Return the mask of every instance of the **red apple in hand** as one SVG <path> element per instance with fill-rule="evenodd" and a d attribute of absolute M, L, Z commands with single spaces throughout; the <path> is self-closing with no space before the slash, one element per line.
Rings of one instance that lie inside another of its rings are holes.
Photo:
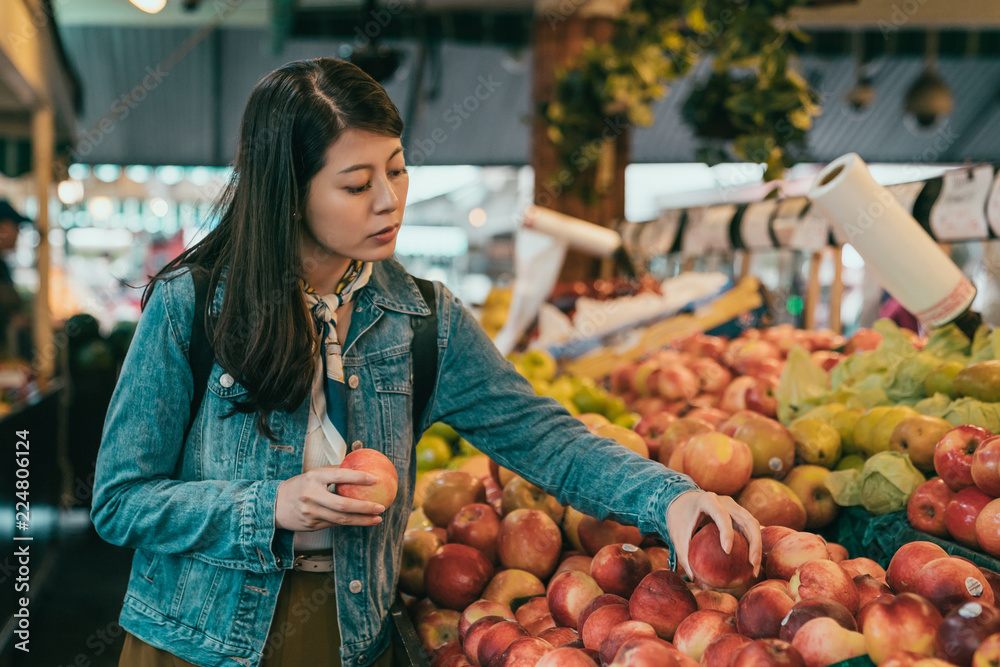
<path fill-rule="evenodd" d="M 738 531 L 734 531 L 734 539 L 730 555 L 724 552 L 718 527 L 715 523 L 710 523 L 697 531 L 690 541 L 688 553 L 688 563 L 694 583 L 703 588 L 713 589 L 739 597 L 748 590 L 754 578 L 753 567 L 749 560 L 749 546 L 745 537 Z"/>
<path fill-rule="evenodd" d="M 934 559 L 948 556 L 947 552 L 935 543 L 924 541 L 917 541 L 903 544 L 893 556 L 886 571 L 886 582 L 895 594 L 911 591 L 917 575 L 924 565 Z"/>
<path fill-rule="evenodd" d="M 971 475 L 976 486 L 981 490 L 994 497 L 1000 497 L 1000 436 L 992 436 L 980 444 L 973 455 L 971 467 Z"/>
<path fill-rule="evenodd" d="M 947 483 L 949 487 L 956 491 L 974 484 L 971 470 L 974 453 L 980 445 L 993 435 L 984 428 L 967 424 L 954 427 L 943 435 L 936 445 L 934 455 L 934 467 L 940 477 Z"/>
<path fill-rule="evenodd" d="M 983 509 L 988 505 L 992 498 L 977 488 L 969 486 L 958 491 L 946 507 L 945 514 L 945 524 L 954 540 L 977 551 L 980 547 L 976 531 L 976 521 Z"/>
<path fill-rule="evenodd" d="M 362 471 L 373 475 L 379 479 L 374 485 L 344 484 L 336 484 L 336 494 L 353 499 L 375 502 L 387 507 L 392 503 L 396 496 L 398 485 L 397 471 L 393 463 L 383 454 L 373 449 L 363 448 L 348 453 L 341 462 L 339 468 Z"/>
<path fill-rule="evenodd" d="M 917 487 L 909 499 L 907 506 L 907 516 L 910 523 L 916 529 L 938 537 L 948 538 L 949 534 L 945 522 L 945 509 L 956 493 L 940 478 L 934 478 L 924 482 Z"/>
<path fill-rule="evenodd" d="M 429 597 L 439 606 L 461 611 L 477 600 L 493 575 L 493 566 L 479 550 L 460 544 L 444 544 L 428 561 L 424 573 L 425 585 Z"/>
<path fill-rule="evenodd" d="M 473 503 L 463 507 L 450 521 L 447 530 L 447 538 L 449 543 L 459 543 L 478 549 L 492 562 L 497 562 L 497 545 L 500 529 L 500 519 L 495 512 L 489 505 L 481 503 Z"/>
<path fill-rule="evenodd" d="M 942 621 L 942 616 L 932 604 L 922 597 L 912 593 L 907 592 L 894 596 L 883 596 L 871 602 L 863 624 L 863 631 L 867 652 L 874 663 L 879 664 L 894 651 L 907 650 L 929 656 L 933 656 L 937 648 L 936 630 Z"/>

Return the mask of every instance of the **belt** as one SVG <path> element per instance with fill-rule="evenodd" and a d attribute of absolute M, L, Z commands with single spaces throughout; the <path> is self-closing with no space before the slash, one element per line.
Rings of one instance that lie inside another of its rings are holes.
<path fill-rule="evenodd" d="M 309 555 L 301 554 L 296 556 L 293 562 L 293 569 L 298 571 L 322 573 L 333 572 L 333 554 L 323 554 Z"/>

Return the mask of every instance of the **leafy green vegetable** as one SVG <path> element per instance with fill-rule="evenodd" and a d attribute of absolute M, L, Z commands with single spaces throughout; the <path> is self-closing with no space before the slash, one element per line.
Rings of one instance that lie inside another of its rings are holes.
<path fill-rule="evenodd" d="M 861 473 L 860 500 L 865 509 L 874 514 L 883 514 L 904 509 L 913 491 L 927 479 L 917 470 L 907 455 L 899 452 L 879 452 L 867 460 Z"/>
<path fill-rule="evenodd" d="M 980 426 L 994 433 L 1000 432 L 1000 403 L 989 403 L 966 397 L 953 401 L 942 416 L 953 425 L 970 424 Z"/>
<path fill-rule="evenodd" d="M 813 363 L 808 353 L 800 346 L 796 346 L 789 352 L 776 395 L 778 401 L 777 416 L 782 423 L 787 424 L 808 410 L 823 403 L 829 389 L 829 380 L 826 372 Z"/>
<path fill-rule="evenodd" d="M 942 363 L 942 359 L 925 351 L 921 351 L 914 356 L 907 358 L 899 363 L 888 372 L 883 381 L 883 387 L 888 398 L 896 402 L 912 399 L 918 399 L 925 396 L 924 381 L 928 374 Z"/>
<path fill-rule="evenodd" d="M 845 470 L 833 471 L 825 477 L 823 481 L 824 485 L 830 492 L 835 504 L 845 507 L 861 504 L 861 488 L 862 472 L 855 468 Z"/>
<path fill-rule="evenodd" d="M 929 336 L 923 351 L 939 357 L 944 361 L 959 360 L 967 363 L 967 358 L 970 353 L 971 341 L 955 324 L 949 324 L 933 330 Z"/>

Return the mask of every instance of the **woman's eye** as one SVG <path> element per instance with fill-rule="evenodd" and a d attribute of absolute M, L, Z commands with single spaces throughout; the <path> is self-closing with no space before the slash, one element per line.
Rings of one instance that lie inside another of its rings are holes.
<path fill-rule="evenodd" d="M 371 182 L 369 180 L 365 185 L 356 188 L 352 187 L 346 187 L 347 191 L 352 194 L 360 194 L 370 189 L 371 187 Z"/>
<path fill-rule="evenodd" d="M 394 178 L 401 176 L 408 173 L 408 171 L 405 167 L 401 169 L 390 171 L 390 175 Z"/>

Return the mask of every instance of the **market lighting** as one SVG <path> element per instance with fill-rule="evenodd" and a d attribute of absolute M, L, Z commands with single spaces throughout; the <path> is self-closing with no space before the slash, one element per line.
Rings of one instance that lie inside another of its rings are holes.
<path fill-rule="evenodd" d="M 166 0 L 129 0 L 134 6 L 143 11 L 150 14 L 155 14 L 161 11 L 166 6 Z"/>
<path fill-rule="evenodd" d="M 156 168 L 156 174 L 158 179 L 166 185 L 174 185 L 180 182 L 184 177 L 184 173 L 183 169 L 177 166 L 162 166 Z"/>
<path fill-rule="evenodd" d="M 95 177 L 105 183 L 111 183 L 117 180 L 121 174 L 122 171 L 119 165 L 103 164 L 95 166 L 94 171 Z"/>
<path fill-rule="evenodd" d="M 60 182 L 57 187 L 57 195 L 60 201 L 65 205 L 71 205 L 82 201 L 84 194 L 84 188 L 82 183 L 71 179 Z"/>
<path fill-rule="evenodd" d="M 484 209 L 480 208 L 473 208 L 469 214 L 469 223 L 474 227 L 481 227 L 485 225 L 487 219 L 487 215 Z"/>
<path fill-rule="evenodd" d="M 163 198 L 154 198 L 150 203 L 150 208 L 154 215 L 161 217 L 165 216 L 169 210 L 168 204 Z"/>
<path fill-rule="evenodd" d="M 109 197 L 103 196 L 97 196 L 90 199 L 88 203 L 88 210 L 91 216 L 97 220 L 105 220 L 111 217 L 114 209 L 113 203 Z"/>
<path fill-rule="evenodd" d="M 143 165 L 132 165 L 125 168 L 125 175 L 131 180 L 136 183 L 145 183 L 151 178 L 153 171 L 151 167 Z"/>

